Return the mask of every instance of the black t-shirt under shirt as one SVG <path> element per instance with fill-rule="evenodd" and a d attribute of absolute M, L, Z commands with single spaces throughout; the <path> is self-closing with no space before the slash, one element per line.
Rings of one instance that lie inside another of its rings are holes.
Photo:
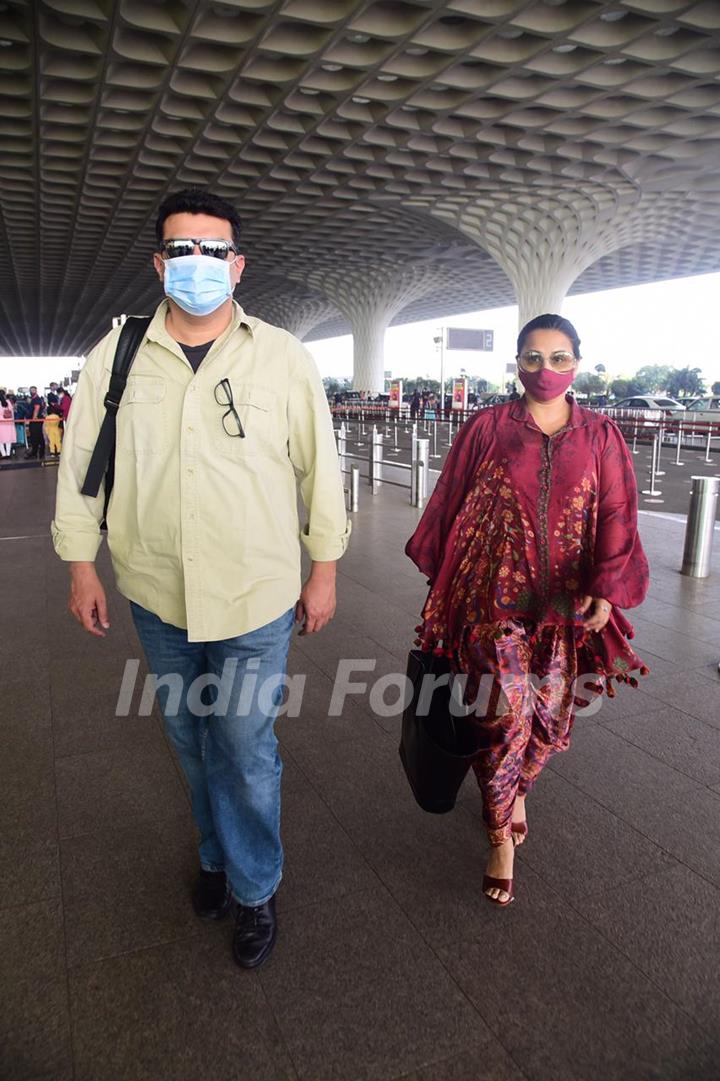
<path fill-rule="evenodd" d="M 182 343 L 178 343 L 186 356 L 193 369 L 193 372 L 196 373 L 202 361 L 209 351 L 215 340 L 209 342 L 194 346 L 187 345 Z"/>

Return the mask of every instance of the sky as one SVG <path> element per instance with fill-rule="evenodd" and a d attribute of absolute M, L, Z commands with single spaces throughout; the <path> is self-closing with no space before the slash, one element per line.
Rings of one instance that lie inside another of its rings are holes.
<path fill-rule="evenodd" d="M 720 347 L 714 317 L 720 302 L 720 273 L 569 297 L 564 302 L 561 313 L 573 322 L 580 336 L 584 370 L 592 371 L 596 364 L 603 364 L 611 377 L 627 376 L 647 364 L 666 364 L 680 368 L 687 365 L 702 369 L 708 386 L 720 378 Z M 492 382 L 505 381 L 505 365 L 514 359 L 518 322 L 517 307 L 513 306 L 390 328 L 385 338 L 385 370 L 390 370 L 394 378 L 426 377 L 439 379 L 440 357 L 433 340 L 442 326 L 458 326 L 491 329 L 495 334 L 493 353 L 445 352 L 445 374 L 449 378 L 465 368 L 467 375 L 487 378 Z M 13 389 L 33 383 L 42 389 L 51 380 L 58 381 L 82 365 L 82 358 L 0 357 L 0 387 Z M 307 343 L 323 376 L 346 377 L 352 376 L 352 340 L 350 336 Z"/>

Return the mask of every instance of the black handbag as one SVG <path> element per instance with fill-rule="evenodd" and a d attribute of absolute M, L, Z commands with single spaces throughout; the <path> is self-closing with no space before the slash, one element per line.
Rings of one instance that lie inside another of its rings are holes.
<path fill-rule="evenodd" d="M 404 711 L 399 754 L 415 799 L 422 809 L 431 813 L 445 813 L 453 809 L 459 789 L 480 747 L 477 721 L 471 716 L 453 716 L 450 710 L 452 673 L 448 659 L 413 649 L 408 656 L 407 675 L 412 685 L 412 698 Z M 427 708 L 418 711 L 424 676 L 438 677 L 449 674 L 450 679 L 434 689 Z"/>

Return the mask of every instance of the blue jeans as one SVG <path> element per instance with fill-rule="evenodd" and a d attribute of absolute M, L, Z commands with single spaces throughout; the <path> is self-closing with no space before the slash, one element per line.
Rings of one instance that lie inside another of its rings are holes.
<path fill-rule="evenodd" d="M 282 768 L 273 727 L 283 693 L 290 636 L 294 620 L 294 609 L 259 629 L 229 639 L 204 643 L 188 643 L 186 630 L 167 624 L 154 614 L 131 601 L 131 612 L 151 673 L 160 681 L 156 692 L 164 715 L 165 729 L 174 746 L 191 789 L 193 815 L 200 834 L 199 850 L 201 867 L 206 870 L 225 870 L 234 896 L 241 905 L 261 905 L 274 894 L 282 877 L 283 851 L 280 836 L 280 788 Z"/>

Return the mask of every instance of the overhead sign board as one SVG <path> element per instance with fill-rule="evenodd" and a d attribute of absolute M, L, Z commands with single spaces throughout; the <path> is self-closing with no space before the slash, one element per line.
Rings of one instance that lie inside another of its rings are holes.
<path fill-rule="evenodd" d="M 466 328 L 447 327 L 446 332 L 446 348 L 460 350 L 493 351 L 494 345 L 494 332 L 490 330 Z"/>

